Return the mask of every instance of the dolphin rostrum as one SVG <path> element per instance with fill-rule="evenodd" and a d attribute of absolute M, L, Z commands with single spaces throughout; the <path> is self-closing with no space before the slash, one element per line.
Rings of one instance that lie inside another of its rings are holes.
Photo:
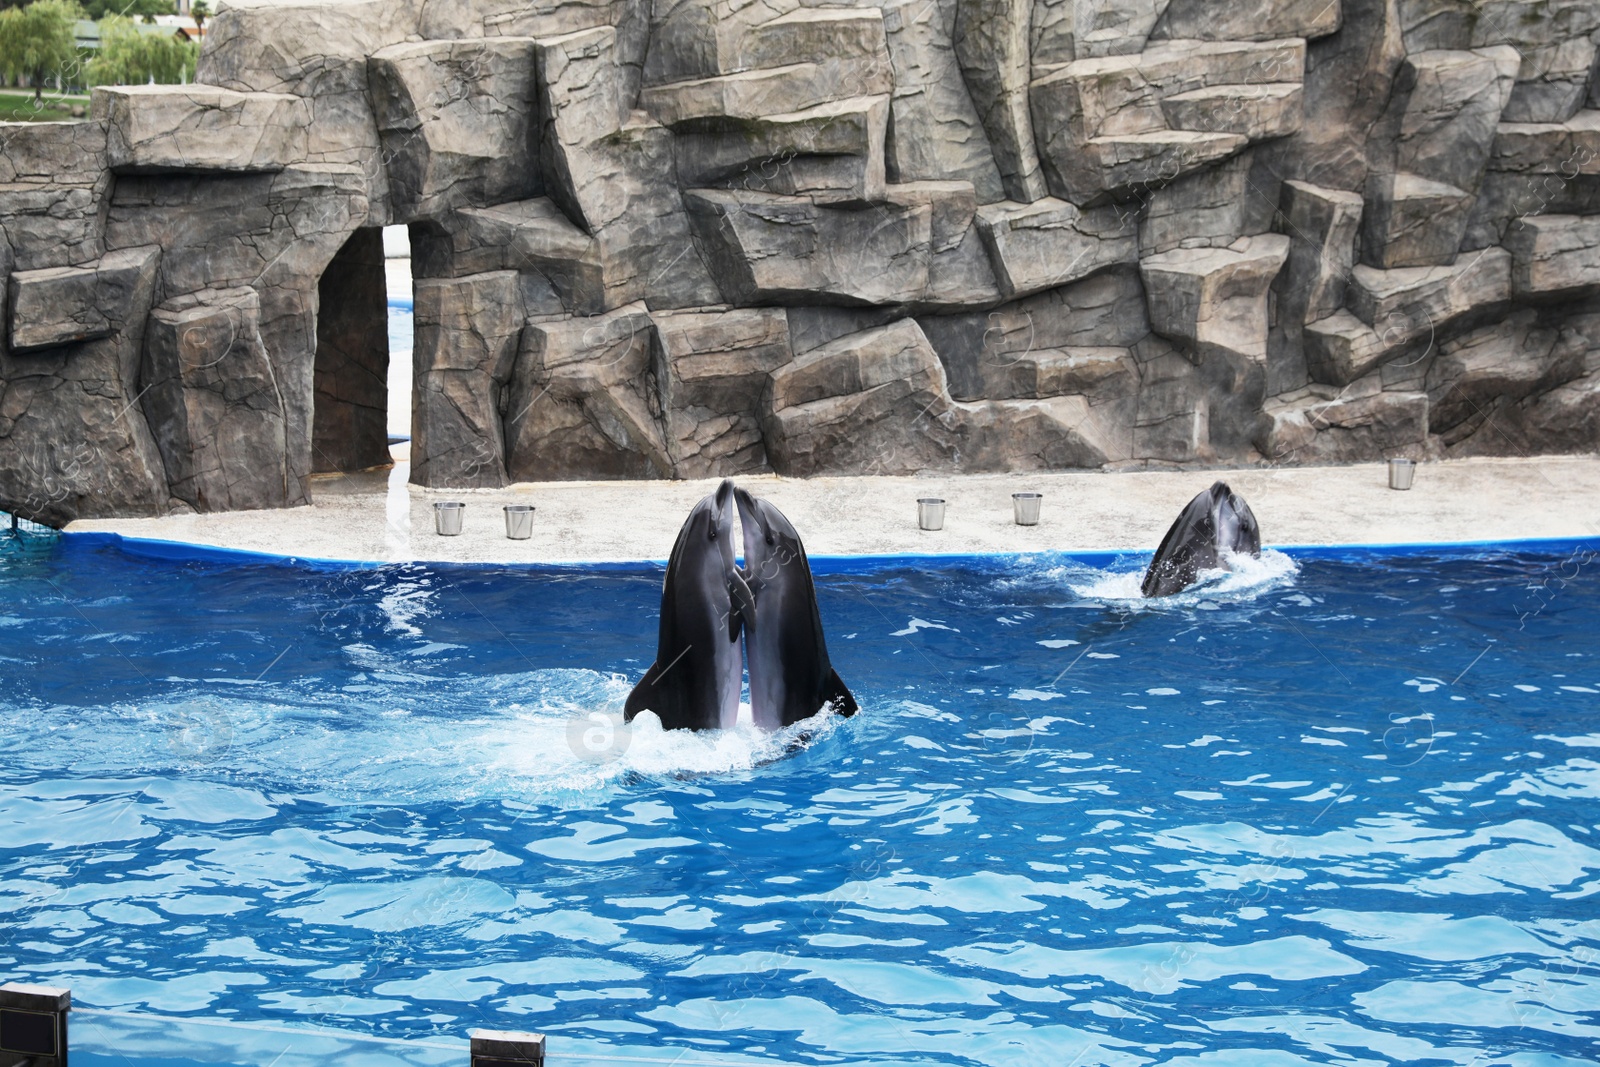
<path fill-rule="evenodd" d="M 1261 547 L 1259 527 L 1248 505 L 1222 481 L 1218 481 L 1190 501 L 1168 530 L 1143 579 L 1141 590 L 1144 597 L 1159 597 L 1179 592 L 1194 583 L 1200 570 L 1226 568 L 1223 553 L 1259 557 Z"/>
<path fill-rule="evenodd" d="M 754 624 L 755 604 L 746 581 L 735 565 L 732 532 L 733 483 L 725 479 L 716 491 L 695 505 L 680 531 L 671 554 L 662 590 L 657 654 L 653 664 L 627 698 L 623 720 L 630 722 L 643 710 L 655 711 L 665 729 L 731 728 L 736 724 L 741 690 L 741 632 Z"/>
<path fill-rule="evenodd" d="M 745 575 L 755 599 L 756 620 L 745 624 L 745 642 L 753 719 L 757 725 L 772 732 L 812 716 L 830 701 L 837 715 L 853 715 L 858 708 L 855 700 L 832 666 L 827 651 L 810 567 L 800 538 L 785 516 L 772 504 L 741 489 L 735 490 L 745 552 Z"/>

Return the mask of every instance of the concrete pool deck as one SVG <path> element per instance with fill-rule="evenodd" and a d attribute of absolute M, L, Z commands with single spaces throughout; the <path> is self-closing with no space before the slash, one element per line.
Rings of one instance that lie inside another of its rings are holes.
<path fill-rule="evenodd" d="M 1142 472 L 1074 472 L 794 479 L 761 474 L 736 480 L 789 515 L 813 555 L 1009 553 L 1060 550 L 1153 550 L 1182 505 L 1220 477 L 1250 502 L 1266 542 L 1272 546 L 1467 542 L 1600 536 L 1600 455 L 1466 460 L 1422 464 L 1410 491 L 1389 490 L 1385 465 Z M 315 478 L 312 505 L 293 509 L 73 522 L 67 529 L 315 559 L 511 563 L 656 560 L 667 557 L 686 511 L 717 481 L 573 482 L 523 483 L 500 490 L 429 490 L 408 485 L 407 445 L 396 445 L 394 469 Z M 453 538 L 435 535 L 431 506 L 437 500 L 465 501 L 463 533 Z M 508 541 L 500 507 L 515 502 L 536 507 L 532 539 Z M 1038 491 L 1044 496 L 1040 525 L 1023 528 L 1012 523 L 1011 492 Z M 948 500 L 944 530 L 924 533 L 916 525 L 916 499 L 931 496 Z"/>

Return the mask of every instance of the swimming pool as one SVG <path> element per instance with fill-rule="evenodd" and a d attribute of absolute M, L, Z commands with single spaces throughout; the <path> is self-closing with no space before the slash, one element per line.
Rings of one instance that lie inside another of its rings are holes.
<path fill-rule="evenodd" d="M 616 727 L 625 693 L 652 656 L 660 568 L 324 567 L 233 559 L 141 559 L 102 538 L 0 540 L 0 910 L 0 977 L 71 986 L 78 1067 L 131 1063 L 464 1063 L 461 1040 L 475 1026 L 548 1032 L 552 1062 L 1296 1065 L 1406 1062 L 1553 1067 L 1593 1062 L 1600 1051 L 1600 588 L 1597 544 L 1300 552 L 1161 603 L 1134 600 L 1141 557 L 818 561 L 818 588 L 835 664 L 862 704 L 861 715 L 827 722 L 797 748 L 744 731 L 708 739 Z"/>

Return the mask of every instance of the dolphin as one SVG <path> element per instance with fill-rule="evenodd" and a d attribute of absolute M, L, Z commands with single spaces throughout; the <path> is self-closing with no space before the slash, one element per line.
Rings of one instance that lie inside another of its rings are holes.
<path fill-rule="evenodd" d="M 1144 597 L 1158 597 L 1180 592 L 1196 581 L 1198 571 L 1226 567 L 1222 553 L 1259 557 L 1261 548 L 1259 527 L 1248 505 L 1222 481 L 1218 481 L 1190 501 L 1167 531 L 1143 579 L 1141 590 Z"/>
<path fill-rule="evenodd" d="M 745 643 L 753 719 L 762 728 L 772 732 L 815 715 L 829 701 L 839 715 L 853 715 L 858 708 L 855 700 L 830 663 L 811 572 L 800 537 L 785 516 L 769 502 L 738 488 L 735 492 L 745 553 L 744 574 L 755 600 L 756 621 L 745 625 Z"/>
<path fill-rule="evenodd" d="M 742 677 L 741 630 L 753 624 L 755 603 L 748 585 L 735 564 L 732 531 L 733 482 L 724 479 L 718 489 L 695 505 L 680 531 L 672 551 L 663 584 L 656 660 L 627 698 L 623 720 L 630 723 L 640 711 L 654 710 L 666 729 L 732 728 L 737 720 Z"/>

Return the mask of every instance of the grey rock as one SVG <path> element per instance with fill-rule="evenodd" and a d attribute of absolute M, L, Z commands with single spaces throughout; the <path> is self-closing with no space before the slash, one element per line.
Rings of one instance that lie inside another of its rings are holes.
<path fill-rule="evenodd" d="M 1030 204 L 1003 202 L 978 208 L 976 225 L 988 250 L 1001 293 L 1009 299 L 1062 285 L 1112 265 L 1132 263 L 1137 255 L 1137 228 L 1113 207 L 1084 211 L 1070 203 L 1050 197 Z"/>
<path fill-rule="evenodd" d="M 1182 249 L 1141 258 L 1140 269 L 1147 295 L 1152 329 L 1202 358 L 1213 350 L 1265 361 L 1267 335 L 1267 296 L 1272 283 L 1287 258 L 1290 242 L 1284 235 L 1264 235 L 1242 239 L 1230 248 Z"/>
<path fill-rule="evenodd" d="M 1250 199 L 1258 193 L 1250 184 L 1251 153 L 1247 152 L 1205 170 L 1187 175 L 1148 194 L 1138 218 L 1139 249 L 1141 254 L 1148 255 L 1183 247 L 1226 247 L 1248 230 L 1247 215 Z"/>
<path fill-rule="evenodd" d="M 1503 118 L 1510 122 L 1556 123 L 1567 120 L 1583 105 L 1596 50 L 1593 35 L 1600 30 L 1600 9 L 1585 0 L 1486 0 L 1478 6 L 1471 39 L 1472 47 L 1506 45 L 1514 48 L 1521 59 L 1520 70 Z"/>
<path fill-rule="evenodd" d="M 1304 40 L 1260 42 L 1170 42 L 1137 55 L 1080 60 L 1041 73 L 1031 84 L 1030 97 L 1044 173 L 1053 194 L 1080 204 L 1140 197 L 1184 174 L 1213 164 L 1255 141 L 1278 137 L 1299 127 L 1301 105 L 1295 88 L 1305 76 Z M 1173 119 L 1199 128 L 1174 127 Z"/>
<path fill-rule="evenodd" d="M 184 293 L 244 286 L 254 288 L 260 296 L 260 331 L 285 403 L 295 504 L 305 503 L 311 459 L 317 281 L 351 233 L 369 220 L 363 172 L 352 165 L 291 167 L 275 174 L 236 176 L 155 175 L 119 177 L 105 219 L 106 244 L 111 250 L 154 244 L 164 249 L 157 291 L 162 302 Z"/>
<path fill-rule="evenodd" d="M 1586 109 L 1578 112 L 1564 122 L 1539 124 L 1505 122 L 1498 127 L 1487 166 L 1492 171 L 1558 175 L 1565 177 L 1600 174 L 1600 109 Z"/>
<path fill-rule="evenodd" d="M 312 434 L 312 467 L 314 472 L 352 472 L 391 464 L 388 442 L 388 374 L 390 361 L 386 274 L 382 232 L 377 228 L 363 228 L 354 232 L 325 269 L 318 286 L 317 343 L 314 368 L 314 404 Z"/>
<path fill-rule="evenodd" d="M 1498 435 L 1487 423 L 1506 421 L 1503 412 L 1515 410 L 1521 400 L 1570 382 L 1583 374 L 1582 348 L 1562 339 L 1561 331 L 1539 326 L 1532 311 L 1512 315 L 1505 320 L 1444 342 L 1427 372 L 1426 386 L 1430 401 L 1430 430 L 1448 447 L 1457 445 L 1482 430 L 1486 438 Z M 1457 448 L 1457 454 L 1491 452 L 1480 441 L 1475 448 Z"/>
<path fill-rule="evenodd" d="M 875 83 L 881 80 L 889 67 L 883 12 L 874 7 L 800 7 L 775 18 L 752 25 L 737 41 L 734 69 L 756 69 L 778 67 L 798 61 L 831 62 L 842 61 L 857 64 L 857 71 L 871 71 L 857 76 Z M 869 95 L 866 91 L 849 95 Z"/>
<path fill-rule="evenodd" d="M 96 87 L 92 99 L 93 115 L 108 125 L 107 162 L 117 172 L 208 171 L 240 172 L 275 171 L 307 160 L 306 129 L 311 120 L 311 107 L 301 96 L 281 93 L 243 93 L 208 85 L 150 85 L 142 86 Z"/>
<path fill-rule="evenodd" d="M 981 204 L 1006 198 L 985 130 L 963 82 L 947 22 L 940 7 L 922 0 L 890 0 L 882 11 L 893 73 L 892 128 L 886 147 L 889 180 L 899 183 L 927 180 L 959 180 L 971 183 Z"/>
<path fill-rule="evenodd" d="M 977 224 L 977 196 L 973 187 L 967 182 L 917 182 L 891 186 L 887 197 L 892 202 L 910 207 L 926 205 L 930 212 L 930 253 L 928 285 L 915 305 L 918 311 L 992 305 L 1000 302 L 1001 295 L 987 245 Z"/>
<path fill-rule="evenodd" d="M 885 196 L 885 143 L 889 112 L 889 97 L 879 96 L 835 101 L 799 112 L 749 120 L 713 119 L 678 129 L 673 139 L 678 178 L 687 187 L 718 187 L 792 195 L 808 195 L 818 200 L 880 201 Z"/>
<path fill-rule="evenodd" d="M 1486 173 L 1473 207 L 1462 243 L 1462 251 L 1475 251 L 1489 246 L 1505 244 L 1510 234 L 1526 218 L 1542 215 L 1600 215 L 1600 174 L 1521 173 L 1491 171 Z"/>
<path fill-rule="evenodd" d="M 1565 215 L 1550 215 L 1523 218 L 1506 234 L 1506 247 L 1512 255 L 1511 283 L 1518 297 L 1583 296 L 1600 292 L 1600 217 L 1584 217 Z"/>
<path fill-rule="evenodd" d="M 10 249 L 12 266 L 19 270 L 87 264 L 103 255 L 103 210 L 113 182 L 106 165 L 106 126 L 100 121 L 65 123 L 0 122 L 0 231 Z"/>
<path fill-rule="evenodd" d="M 682 308 L 716 304 L 722 300 L 693 234 L 685 200 L 674 180 L 672 134 L 637 110 L 614 136 L 597 146 L 590 164 L 597 182 L 614 183 L 621 191 L 607 200 L 626 206 L 619 215 L 597 232 L 609 307 L 643 299 L 653 308 Z"/>
<path fill-rule="evenodd" d="M 595 314 L 628 302 L 622 297 L 631 273 L 620 270 L 614 262 L 609 280 L 599 241 L 574 225 L 550 198 L 537 198 L 481 208 L 467 208 L 455 213 L 441 226 L 413 226 L 412 269 L 416 277 L 455 277 L 506 270 L 537 276 L 554 294 L 557 307 L 525 306 L 528 312 Z"/>
<path fill-rule="evenodd" d="M 161 458 L 138 404 L 137 383 L 139 354 L 157 277 L 160 248 L 149 247 L 106 256 L 108 272 L 121 273 L 129 287 L 114 303 L 117 315 L 108 336 L 28 353 L 0 351 L 0 509 L 58 527 L 77 518 L 159 514 L 166 510 L 168 494 Z"/>
<path fill-rule="evenodd" d="M 953 425 L 952 406 L 939 360 L 914 320 L 904 319 L 884 327 L 836 340 L 813 350 L 772 373 L 763 423 L 767 455 L 774 470 L 789 477 L 865 471 L 883 474 L 907 474 L 926 469 L 950 469 L 960 446 L 960 431 Z"/>
<path fill-rule="evenodd" d="M 514 410 L 502 421 L 502 412 L 517 357 L 518 341 L 523 323 L 516 272 L 502 271 L 455 279 L 425 279 L 414 282 L 415 344 L 412 413 L 411 483 L 424 487 L 497 488 L 507 484 L 506 428 L 516 417 Z"/>
<path fill-rule="evenodd" d="M 108 337 L 116 332 L 137 328 L 136 307 L 141 299 L 147 304 L 160 258 L 159 250 L 145 247 L 110 253 L 91 266 L 50 268 L 12 273 L 9 284 L 10 352 L 19 354 Z"/>
<path fill-rule="evenodd" d="M 1383 333 L 1398 330 L 1410 336 L 1435 327 L 1471 310 L 1505 302 L 1511 296 L 1511 256 L 1499 248 L 1461 255 L 1450 266 L 1380 270 L 1361 265 L 1353 269 L 1347 291 L 1347 303 L 1354 316 Z"/>
<path fill-rule="evenodd" d="M 1370 266 L 1387 269 L 1444 265 L 1453 261 L 1465 237 L 1474 201 L 1472 194 L 1457 187 L 1404 173 L 1392 175 L 1375 175 L 1369 183 L 1362 232 L 1363 261 Z"/>
<path fill-rule="evenodd" d="M 390 222 L 386 165 L 368 91 L 368 56 L 386 47 L 416 39 L 421 0 L 341 0 L 337 4 L 318 0 L 235 0 L 216 12 L 206 25 L 206 39 L 196 76 L 198 82 L 243 92 L 294 93 L 309 102 L 312 118 L 305 130 L 307 163 L 354 166 L 359 171 L 374 220 L 381 225 Z"/>
<path fill-rule="evenodd" d="M 1477 19 L 1477 6 L 1473 0 L 1399 0 L 1397 6 L 1398 20 L 1405 50 L 1409 54 L 1441 49 L 1460 50 L 1470 48 L 1473 27 Z"/>
<path fill-rule="evenodd" d="M 368 61 L 372 106 L 386 164 L 393 214 L 399 222 L 434 217 L 456 208 L 523 199 L 539 193 L 534 113 L 534 40 L 504 37 L 474 40 L 426 41 L 395 45 L 375 52 Z"/>
<path fill-rule="evenodd" d="M 988 391 L 997 375 L 1003 378 L 1008 368 L 1041 351 L 1127 351 L 1149 334 L 1144 291 L 1135 269 L 1115 267 L 1070 284 L 982 312 L 922 316 L 917 320 L 945 367 L 952 397 L 965 401 L 1001 395 Z"/>
<path fill-rule="evenodd" d="M 1243 135 L 1251 143 L 1292 134 L 1300 129 L 1303 121 L 1303 89 L 1298 83 L 1273 83 L 1258 85 L 1206 87 L 1164 97 L 1160 105 L 1170 127 L 1176 130 Z"/>
<path fill-rule="evenodd" d="M 582 228 L 591 234 L 621 217 L 628 208 L 630 182 L 620 180 L 599 148 L 607 139 L 614 139 L 629 117 L 616 53 L 616 31 L 609 27 L 601 27 L 534 43 L 534 54 L 540 135 L 538 161 L 550 197 Z"/>
<path fill-rule="evenodd" d="M 1411 268 L 1383 271 L 1359 265 L 1352 271 L 1347 297 L 1350 307 L 1305 327 L 1306 358 L 1313 381 L 1343 386 L 1364 377 L 1386 360 L 1414 364 L 1422 359 L 1446 330 L 1473 312 L 1491 312 L 1509 300 L 1511 293 L 1511 255 L 1498 248 L 1463 255 L 1449 267 Z"/>
<path fill-rule="evenodd" d="M 1154 39 L 1188 39 L 1218 41 L 1253 41 L 1289 38 L 1318 38 L 1337 32 L 1341 23 L 1341 4 L 1325 0 L 1250 0 L 1220 5 L 1199 0 L 1171 0 L 1150 35 Z"/>
<path fill-rule="evenodd" d="M 1274 227 L 1291 239 L 1288 257 L 1272 288 L 1275 307 L 1273 326 L 1268 342 L 1267 395 L 1277 395 L 1302 388 L 1309 383 L 1304 329 L 1309 323 L 1335 315 L 1344 303 L 1347 277 L 1353 266 L 1363 202 L 1357 193 L 1328 189 L 1303 182 L 1284 182 L 1280 192 L 1280 210 Z"/>
<path fill-rule="evenodd" d="M 1131 350 L 1118 348 L 1030 349 L 1005 362 L 979 362 L 984 396 L 991 399 L 1033 399 L 1073 395 L 1099 397 L 1134 397 L 1138 390 L 1138 370 Z"/>
<path fill-rule="evenodd" d="M 904 317 L 903 309 L 899 307 L 836 307 L 824 306 L 795 306 L 784 309 L 792 355 L 798 356 L 844 336 L 865 331 L 890 324 Z"/>
<path fill-rule="evenodd" d="M 1191 358 L 1164 341 L 1139 344 L 1134 350 L 1139 365 L 1140 385 L 1133 429 L 1131 455 L 1150 460 L 1181 463 L 1211 459 L 1208 399 L 1203 391 L 1199 371 Z"/>
<path fill-rule="evenodd" d="M 1330 188 L 1360 191 L 1367 180 L 1369 136 L 1388 106 L 1395 73 L 1406 54 L 1398 5 L 1403 0 L 1341 0 L 1341 31 L 1313 43 L 1308 50 L 1305 72 L 1304 123 L 1285 156 L 1284 176 Z"/>
<path fill-rule="evenodd" d="M 1278 318 L 1299 327 L 1334 314 L 1344 303 L 1346 281 L 1354 265 L 1355 243 L 1363 207 L 1362 197 L 1350 192 L 1320 188 L 1306 182 L 1284 182 L 1280 203 L 1282 230 L 1291 240 L 1285 267 L 1276 284 Z"/>
<path fill-rule="evenodd" d="M 655 314 L 655 375 L 660 387 L 667 450 L 675 478 L 710 478 L 768 470 L 760 420 L 761 403 L 770 375 L 791 360 L 786 315 L 776 308 L 720 311 L 663 312 Z"/>
<path fill-rule="evenodd" d="M 928 281 L 932 212 L 928 205 L 888 203 L 866 207 L 820 204 L 807 199 L 752 192 L 690 190 L 683 196 L 725 298 L 732 304 L 781 303 L 893 304 L 914 301 L 925 291 Z"/>
<path fill-rule="evenodd" d="M 1517 52 L 1507 45 L 1470 51 L 1432 51 L 1408 56 L 1400 67 L 1394 85 L 1392 129 L 1386 124 L 1384 132 L 1392 136 L 1392 170 L 1475 192 L 1495 139 L 1496 129 L 1509 97 L 1519 63 Z"/>
<path fill-rule="evenodd" d="M 253 288 L 241 287 L 224 290 L 206 290 L 174 299 L 150 312 L 140 379 L 140 399 L 164 461 L 171 494 L 201 512 L 289 506 L 294 488 L 289 469 L 285 410 L 276 377 L 259 332 L 259 297 Z"/>
<path fill-rule="evenodd" d="M 740 70 L 739 52 L 744 39 L 752 27 L 792 11 L 798 4 L 785 0 L 661 0 L 650 6 L 649 38 L 643 70 L 643 83 L 648 86 L 727 74 Z"/>
<path fill-rule="evenodd" d="M 1268 423 L 1259 443 L 1262 454 L 1279 463 L 1347 463 L 1378 460 L 1401 454 L 1415 455 L 1426 450 L 1428 427 L 1428 399 L 1425 393 L 1376 391 L 1352 396 L 1326 386 L 1314 386 L 1300 394 L 1268 402 L 1263 410 Z"/>
<path fill-rule="evenodd" d="M 1083 59 L 1114 55 L 1134 54 L 1144 50 L 1148 40 L 1168 5 L 1167 0 L 1110 0 L 1104 3 L 1093 0 L 1071 0 L 1070 15 L 1058 21 L 1052 35 L 1058 39 L 1063 33 L 1062 21 L 1070 29 L 1073 58 Z"/>
<path fill-rule="evenodd" d="M 671 477 L 673 471 L 660 404 L 660 387 L 653 355 L 655 331 L 649 314 L 641 303 L 601 315 L 530 323 L 523 332 L 506 409 L 505 430 L 508 468 L 513 481 Z"/>
<path fill-rule="evenodd" d="M 1035 144 L 1033 122 L 1029 105 L 1030 55 L 1029 19 L 1033 0 L 957 0 L 953 40 L 955 52 L 967 87 L 989 140 L 1007 197 L 1015 201 L 1032 202 L 1048 194 Z"/>
<path fill-rule="evenodd" d="M 552 38 L 584 30 L 619 25 L 629 16 L 628 6 L 615 0 L 569 0 L 558 5 L 532 5 L 516 0 L 423 0 L 418 5 L 416 32 L 423 39 L 506 37 Z M 639 63 L 642 53 L 633 60 Z"/>
<path fill-rule="evenodd" d="M 1386 268 L 1440 265 L 1452 262 L 1466 233 L 1474 199 L 1517 68 L 1517 53 L 1507 46 L 1470 51 L 1431 51 L 1409 56 L 1397 70 L 1389 109 L 1374 131 L 1374 146 L 1368 153 L 1374 167 L 1367 184 L 1368 207 L 1364 217 L 1363 258 L 1369 265 Z"/>
<path fill-rule="evenodd" d="M 639 105 L 658 121 L 670 127 L 702 120 L 721 118 L 750 119 L 805 110 L 829 102 L 863 96 L 887 95 L 893 90 L 892 73 L 886 63 L 872 62 L 831 61 L 827 62 L 801 62 L 782 66 L 677 82 L 644 88 Z"/>
<path fill-rule="evenodd" d="M 1030 19 L 1030 56 L 1033 67 L 1052 66 L 1070 62 L 1077 58 L 1076 35 L 1078 0 L 1034 0 Z"/>
<path fill-rule="evenodd" d="M 1088 397 L 1072 395 L 1040 399 L 1000 400 L 955 407 L 955 422 L 967 440 L 962 456 L 962 469 L 978 471 L 1013 471 L 1097 468 L 1129 457 L 1133 430 L 1118 414 L 1110 415 Z"/>

